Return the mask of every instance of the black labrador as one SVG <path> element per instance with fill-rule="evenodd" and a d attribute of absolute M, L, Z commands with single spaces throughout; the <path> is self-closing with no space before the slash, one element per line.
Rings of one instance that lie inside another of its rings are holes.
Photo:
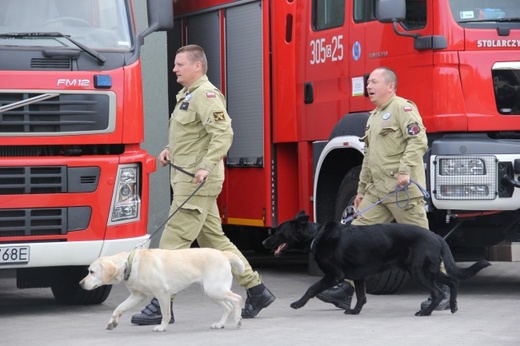
<path fill-rule="evenodd" d="M 366 301 L 365 280 L 368 276 L 385 271 L 393 267 L 398 267 L 407 272 L 431 293 L 432 300 L 428 309 L 417 311 L 416 316 L 429 316 L 441 301 L 444 294 L 437 284 L 446 284 L 450 289 L 450 307 L 452 314 L 457 311 L 457 292 L 460 281 L 470 278 L 491 263 L 484 260 L 479 261 L 467 268 L 461 268 L 456 265 L 449 247 L 443 238 L 427 229 L 412 225 L 392 223 L 364 226 L 346 225 L 333 221 L 322 224 L 309 222 L 309 216 L 302 211 L 293 219 L 281 224 L 273 235 L 264 240 L 263 245 L 268 249 L 275 249 L 275 256 L 279 256 L 288 249 L 310 249 L 318 266 L 324 274 L 320 280 L 311 286 L 299 300 L 291 304 L 292 309 L 302 308 L 310 298 L 346 279 L 354 280 L 357 302 L 354 309 L 345 310 L 346 314 L 359 314 Z M 447 274 L 440 272 L 441 258 L 446 268 Z"/>

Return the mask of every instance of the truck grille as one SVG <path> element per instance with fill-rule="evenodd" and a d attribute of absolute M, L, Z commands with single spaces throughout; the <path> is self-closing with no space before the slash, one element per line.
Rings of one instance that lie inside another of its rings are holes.
<path fill-rule="evenodd" d="M 30 167 L 0 167 L 0 195 L 24 194 L 63 193 L 69 193 L 92 192 L 96 190 L 99 180 L 100 171 L 99 167 L 85 167 L 71 168 L 64 166 L 34 166 Z"/>
<path fill-rule="evenodd" d="M 66 235 L 68 232 L 86 229 L 90 220 L 91 210 L 89 207 L 73 207 L 71 208 L 24 209 L 8 209 L 0 210 L 0 238 L 10 237 L 33 236 Z"/>
<path fill-rule="evenodd" d="M 71 59 L 66 58 L 60 59 L 37 58 L 31 58 L 31 69 L 37 69 L 42 70 L 46 69 L 67 70 L 71 70 Z"/>
<path fill-rule="evenodd" d="M 115 95 L 111 92 L 76 92 L 61 91 L 41 93 L 36 91 L 16 92 L 0 90 L 0 133 L 6 135 L 21 135 L 34 134 L 39 136 L 43 135 L 68 134 L 85 134 L 108 133 L 113 131 L 115 127 Z"/>

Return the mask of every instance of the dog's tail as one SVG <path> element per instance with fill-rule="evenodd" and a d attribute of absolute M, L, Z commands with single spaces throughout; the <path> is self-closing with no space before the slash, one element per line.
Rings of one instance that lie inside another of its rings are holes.
<path fill-rule="evenodd" d="M 240 257 L 233 253 L 228 251 L 223 251 L 223 253 L 228 259 L 230 263 L 232 268 L 238 275 L 242 275 L 245 271 L 245 266 L 244 262 L 240 259 Z"/>
<path fill-rule="evenodd" d="M 459 280 L 465 280 L 470 278 L 477 274 L 481 270 L 491 265 L 488 261 L 482 260 L 478 261 L 469 267 L 467 268 L 462 268 L 458 267 L 454 259 L 450 249 L 448 245 L 444 239 L 439 235 L 439 239 L 442 245 L 441 251 L 441 255 L 445 265 L 447 273 L 451 276 Z"/>

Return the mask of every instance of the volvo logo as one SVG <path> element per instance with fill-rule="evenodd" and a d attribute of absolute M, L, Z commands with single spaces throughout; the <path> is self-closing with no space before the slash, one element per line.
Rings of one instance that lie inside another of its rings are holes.
<path fill-rule="evenodd" d="M 88 79 L 58 79 L 57 82 L 57 86 L 72 86 L 85 87 L 89 87 L 90 85 L 90 80 Z"/>

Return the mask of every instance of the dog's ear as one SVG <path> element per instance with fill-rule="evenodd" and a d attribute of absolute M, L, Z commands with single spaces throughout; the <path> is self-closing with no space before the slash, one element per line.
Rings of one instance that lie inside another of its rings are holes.
<path fill-rule="evenodd" d="M 305 212 L 306 211 L 302 210 L 296 215 L 295 220 L 296 221 L 300 223 L 307 223 L 310 218 L 310 216 L 305 214 Z"/>
<path fill-rule="evenodd" d="M 102 273 L 102 280 L 103 284 L 110 284 L 115 277 L 117 273 L 117 266 L 113 262 L 106 260 L 108 261 L 104 261 L 101 263 Z"/>
<path fill-rule="evenodd" d="M 305 215 L 305 211 L 303 210 L 300 211 L 296 214 L 294 219 L 298 219 L 298 218 L 303 216 Z"/>

